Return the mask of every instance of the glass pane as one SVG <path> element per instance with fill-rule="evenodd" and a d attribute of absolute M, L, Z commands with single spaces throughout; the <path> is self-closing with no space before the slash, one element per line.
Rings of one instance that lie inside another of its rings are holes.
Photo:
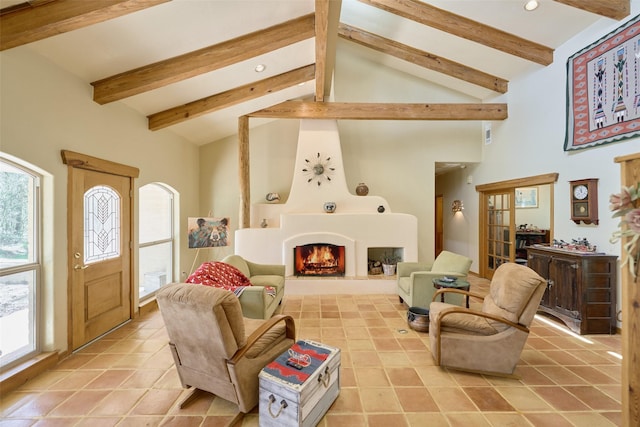
<path fill-rule="evenodd" d="M 16 273 L 0 277 L 0 365 L 5 365 L 23 356 L 36 350 L 35 329 L 36 310 L 35 303 L 35 291 L 36 277 L 35 270 Z"/>
<path fill-rule="evenodd" d="M 84 234 L 84 264 L 120 257 L 120 197 L 113 189 L 105 186 L 96 186 L 86 192 L 84 198 L 84 219 L 85 223 Z"/>
<path fill-rule="evenodd" d="M 141 300 L 145 297 L 150 295 L 160 287 L 172 281 L 172 242 L 163 243 L 139 248 L 139 296 Z"/>
<path fill-rule="evenodd" d="M 157 241 L 171 239 L 172 235 L 172 194 L 166 189 L 160 185 L 154 184 L 149 184 L 140 188 L 139 193 L 140 196 L 139 201 L 139 240 L 140 244 Z"/>
<path fill-rule="evenodd" d="M 0 268 L 12 267 L 36 262 L 35 234 L 36 230 L 34 219 L 36 185 L 38 181 L 36 177 L 3 161 L 0 164 L 0 224 Z"/>

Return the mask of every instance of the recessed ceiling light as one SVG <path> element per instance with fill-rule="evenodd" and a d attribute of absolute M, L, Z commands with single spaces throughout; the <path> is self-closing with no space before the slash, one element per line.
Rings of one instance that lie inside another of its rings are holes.
<path fill-rule="evenodd" d="M 255 66 L 254 70 L 259 73 L 264 71 L 266 69 L 266 65 L 262 64 L 259 64 Z"/>
<path fill-rule="evenodd" d="M 539 4 L 537 0 L 530 0 L 525 3 L 524 8 L 527 11 L 532 11 L 538 8 Z"/>

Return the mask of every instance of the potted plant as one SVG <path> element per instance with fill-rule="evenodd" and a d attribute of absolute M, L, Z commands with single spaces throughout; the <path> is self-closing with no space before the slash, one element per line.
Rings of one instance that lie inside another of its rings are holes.
<path fill-rule="evenodd" d="M 382 262 L 383 272 L 386 275 L 394 275 L 395 273 L 397 262 L 400 261 L 400 257 L 399 257 L 392 252 L 385 252 L 385 253 L 381 261 Z"/>

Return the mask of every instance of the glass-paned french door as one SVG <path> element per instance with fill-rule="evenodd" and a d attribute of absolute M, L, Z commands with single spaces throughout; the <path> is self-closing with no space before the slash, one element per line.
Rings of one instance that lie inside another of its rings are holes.
<path fill-rule="evenodd" d="M 489 275 L 492 276 L 494 271 L 502 264 L 510 261 L 513 257 L 514 249 L 510 237 L 513 232 L 511 222 L 514 208 L 512 202 L 513 196 L 513 192 L 505 192 L 503 193 L 490 193 L 486 195 L 485 205 L 486 209 L 486 224 L 487 228 L 486 233 L 486 261 Z"/>

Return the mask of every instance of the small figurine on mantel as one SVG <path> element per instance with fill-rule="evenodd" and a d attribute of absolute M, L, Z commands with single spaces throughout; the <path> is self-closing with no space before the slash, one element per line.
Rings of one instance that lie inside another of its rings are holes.
<path fill-rule="evenodd" d="M 278 193 L 274 192 L 271 192 L 267 194 L 265 198 L 268 202 L 275 203 L 279 201 L 280 200 L 280 196 Z"/>

